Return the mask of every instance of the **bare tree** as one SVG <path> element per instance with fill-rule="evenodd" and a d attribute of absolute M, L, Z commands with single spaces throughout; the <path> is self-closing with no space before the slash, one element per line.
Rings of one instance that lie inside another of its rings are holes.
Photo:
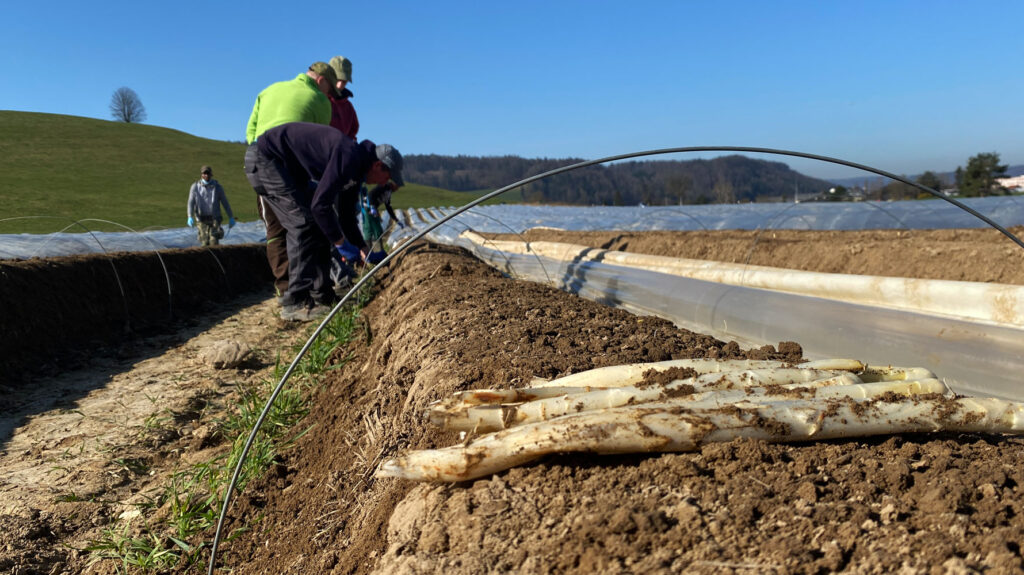
<path fill-rule="evenodd" d="M 145 109 L 137 93 L 127 87 L 120 87 L 113 94 L 109 107 L 114 120 L 129 123 L 138 123 L 143 121 L 147 118 Z"/>
<path fill-rule="evenodd" d="M 712 191 L 714 195 L 716 203 L 723 204 L 730 204 L 736 202 L 736 196 L 732 182 L 727 179 L 721 179 L 716 182 Z"/>

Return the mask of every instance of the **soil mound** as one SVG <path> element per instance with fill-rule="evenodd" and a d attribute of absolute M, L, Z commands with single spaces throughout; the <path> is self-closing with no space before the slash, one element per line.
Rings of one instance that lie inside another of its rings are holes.
<path fill-rule="evenodd" d="M 234 505 L 232 517 L 262 518 L 254 530 L 225 546 L 222 561 L 240 573 L 429 573 L 538 572 L 570 573 L 671 572 L 925 572 L 938 567 L 954 572 L 988 568 L 1007 573 L 1024 572 L 1019 544 L 1024 527 L 1012 518 L 1024 511 L 1022 443 L 1019 439 L 914 436 L 787 445 L 748 441 L 706 446 L 697 453 L 642 456 L 557 456 L 481 480 L 447 486 L 372 477 L 378 462 L 398 451 L 455 444 L 459 437 L 430 428 L 421 415 L 428 403 L 465 388 L 520 386 L 534 376 L 551 377 L 607 365 L 690 357 L 799 358 L 801 348 L 791 342 L 754 351 L 679 329 L 660 319 L 636 316 L 529 283 L 510 280 L 455 249 L 420 246 L 379 283 L 380 292 L 365 313 L 370 327 L 354 358 L 319 393 L 310 420 L 315 426 L 264 480 L 250 485 Z"/>
<path fill-rule="evenodd" d="M 80 365 L 96 351 L 124 345 L 144 335 L 155 333 L 177 319 L 187 318 L 209 310 L 212 304 L 225 301 L 247 292 L 265 289 L 270 277 L 263 245 L 255 244 L 164 251 L 103 254 L 40 259 L 0 261 L 0 346 L 0 383 L 19 387 L 26 380 L 18 374 L 28 368 L 35 377 L 41 372 L 55 373 Z"/>

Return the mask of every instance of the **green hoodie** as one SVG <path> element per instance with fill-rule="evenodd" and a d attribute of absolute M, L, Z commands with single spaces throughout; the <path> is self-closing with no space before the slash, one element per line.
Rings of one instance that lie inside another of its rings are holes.
<path fill-rule="evenodd" d="M 248 123 L 246 137 L 247 143 L 253 143 L 259 135 L 271 128 L 290 122 L 306 122 L 330 125 L 332 110 L 330 101 L 318 88 L 315 81 L 303 72 L 293 80 L 274 83 L 263 90 L 257 97 Z"/>

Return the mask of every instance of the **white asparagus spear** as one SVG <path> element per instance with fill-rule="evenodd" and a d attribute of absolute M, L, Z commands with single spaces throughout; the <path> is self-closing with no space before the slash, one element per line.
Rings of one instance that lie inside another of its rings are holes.
<path fill-rule="evenodd" d="M 644 389 L 657 388 L 673 389 L 682 385 L 692 385 L 696 391 L 806 382 L 835 377 L 845 372 L 834 370 L 774 367 L 707 373 L 700 376 L 675 380 L 656 386 L 643 386 Z M 608 389 L 635 387 L 637 385 L 621 386 L 591 385 L 589 380 L 573 377 L 582 385 L 578 387 L 550 386 L 503 390 L 484 389 L 455 392 L 452 397 L 434 403 L 437 409 L 450 410 L 476 405 L 517 403 L 541 399 Z M 607 379 L 602 375 L 598 378 L 598 383 L 607 383 Z"/>
<path fill-rule="evenodd" d="M 496 430 L 528 420 L 535 421 L 583 411 L 661 400 L 671 397 L 710 391 L 771 384 L 787 384 L 797 381 L 814 386 L 855 384 L 861 382 L 856 376 L 846 373 L 836 376 L 835 372 L 789 368 L 772 368 L 705 374 L 700 376 L 671 381 L 665 385 L 613 387 L 533 388 L 522 390 L 490 390 L 459 392 L 449 399 L 436 402 L 428 407 L 428 416 L 433 424 L 452 429 L 483 432 Z M 512 400 L 503 403 L 483 404 L 483 400 L 500 398 Z M 546 394 L 550 391 L 561 390 L 556 394 Z M 525 400 L 534 395 L 536 400 Z M 806 381 L 817 377 L 816 382 Z"/>
<path fill-rule="evenodd" d="M 542 387 L 532 387 L 502 390 L 492 389 L 481 389 L 456 392 L 449 398 L 436 401 L 431 405 L 441 406 L 446 409 L 455 409 L 470 406 L 496 404 L 518 403 L 569 394 L 582 393 L 598 389 L 606 389 L 608 388 L 549 386 Z"/>
<path fill-rule="evenodd" d="M 899 367 L 887 366 L 883 367 L 867 366 L 859 375 L 864 382 L 895 381 L 915 380 L 933 378 L 937 377 L 930 370 L 920 367 Z"/>
<path fill-rule="evenodd" d="M 802 368 L 859 372 L 866 367 L 860 361 L 847 359 L 835 359 L 821 360 L 799 364 L 773 360 L 725 360 L 703 359 L 682 359 L 667 361 L 611 366 L 589 370 L 550 380 L 546 382 L 533 380 L 532 384 L 533 388 L 554 386 L 567 387 L 622 387 L 642 382 L 645 373 L 651 370 L 662 372 L 674 368 L 692 368 L 699 374 L 716 373 L 749 369 L 796 367 Z"/>
<path fill-rule="evenodd" d="M 495 405 L 473 406 L 452 410 L 430 409 L 429 414 L 431 422 L 446 429 L 482 433 L 496 431 L 514 426 L 548 420 L 570 414 L 631 405 L 640 405 L 654 402 L 683 405 L 687 407 L 715 407 L 743 401 L 749 403 L 777 402 L 797 398 L 824 398 L 847 397 L 863 399 L 890 393 L 905 395 L 934 393 L 947 394 L 951 392 L 944 383 L 934 378 L 909 382 L 884 382 L 865 384 L 851 374 L 844 374 L 835 377 L 808 382 L 786 384 L 768 383 L 767 386 L 697 392 L 681 389 L 688 380 L 680 380 L 665 387 L 599 389 L 591 392 L 544 399 L 515 405 Z"/>
<path fill-rule="evenodd" d="M 415 451 L 383 462 L 376 473 L 377 477 L 397 477 L 425 481 L 459 481 L 477 478 L 529 462 L 547 454 L 561 452 L 625 453 L 633 452 L 691 451 L 708 442 L 722 442 L 744 437 L 775 441 L 796 441 L 913 432 L 953 431 L 1021 434 L 1024 430 L 1024 404 L 994 398 L 924 399 L 914 397 L 892 402 L 888 397 L 878 400 L 788 401 L 749 408 L 731 407 L 713 409 L 659 408 L 647 406 L 624 407 L 566 416 L 553 420 L 520 426 L 476 438 L 462 445 L 434 450 Z"/>

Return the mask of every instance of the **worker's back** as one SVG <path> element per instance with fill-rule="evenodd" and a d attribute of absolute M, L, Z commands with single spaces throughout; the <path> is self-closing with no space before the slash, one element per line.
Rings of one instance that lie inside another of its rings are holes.
<path fill-rule="evenodd" d="M 266 130 L 290 122 L 307 122 L 330 125 L 332 111 L 331 104 L 327 97 L 319 90 L 315 81 L 306 74 L 301 74 L 293 80 L 278 82 L 270 85 L 259 94 L 254 105 L 247 128 L 247 142 L 251 143 Z"/>

